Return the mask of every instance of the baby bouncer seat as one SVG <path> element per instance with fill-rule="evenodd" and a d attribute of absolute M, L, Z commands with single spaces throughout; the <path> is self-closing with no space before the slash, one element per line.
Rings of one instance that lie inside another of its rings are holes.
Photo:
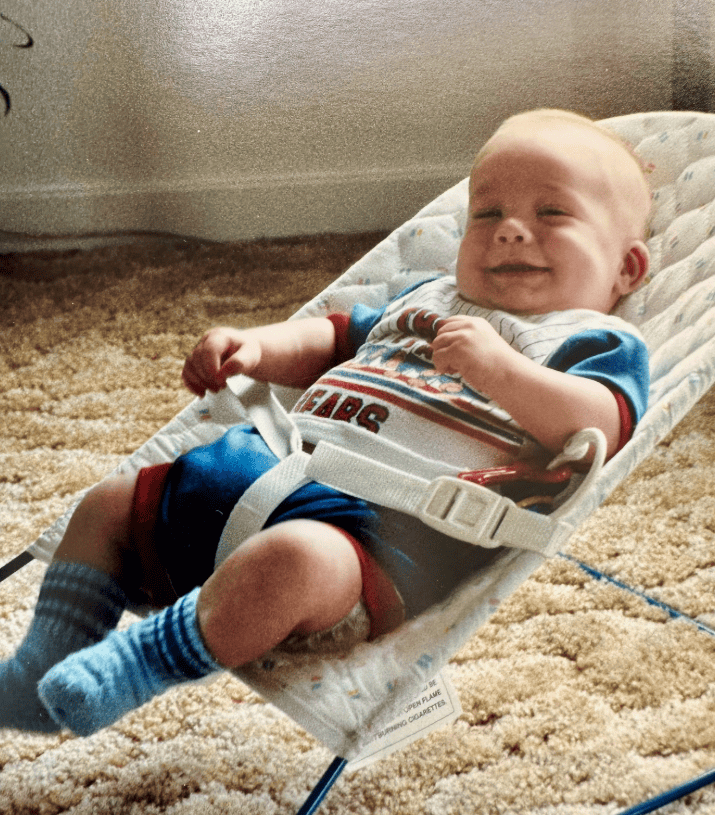
<path fill-rule="evenodd" d="M 318 654 L 272 655 L 236 672 L 240 679 L 282 710 L 339 756 L 301 812 L 312 812 L 346 763 L 359 760 L 376 740 L 390 731 L 397 712 L 405 708 L 499 605 L 547 558 L 568 551 L 568 537 L 650 452 L 712 385 L 715 367 L 715 114 L 665 112 L 629 115 L 605 123 L 631 143 L 647 167 L 655 203 L 650 236 L 651 268 L 647 282 L 620 305 L 615 313 L 638 326 L 650 350 L 651 386 L 648 410 L 625 447 L 605 465 L 599 456 L 586 477 L 573 478 L 568 497 L 552 515 L 537 515 L 483 488 L 460 485 L 397 469 L 388 472 L 399 484 L 392 507 L 419 516 L 425 523 L 425 546 L 429 546 L 432 527 L 488 547 L 501 546 L 500 554 L 441 601 L 377 641 L 359 645 L 346 656 Z M 466 178 L 427 205 L 298 312 L 299 317 L 348 310 L 358 302 L 378 308 L 411 283 L 453 268 L 466 217 L 468 187 Z M 221 393 L 195 401 L 119 466 L 121 471 L 134 472 L 145 466 L 172 460 L 184 451 L 216 439 L 232 424 L 253 422 L 287 461 L 296 444 L 284 416 L 300 394 L 284 388 L 267 389 L 239 379 Z M 332 467 L 342 450 L 318 447 L 309 462 L 298 462 L 311 476 L 374 501 L 370 465 Z M 49 563 L 71 515 L 67 512 L 0 573 L 0 578 L 33 557 Z M 584 439 L 576 439 L 564 459 L 577 459 L 583 452 Z M 440 507 L 440 490 L 449 490 L 449 510 Z M 350 473 L 356 483 L 343 483 L 334 473 Z M 258 495 L 257 516 L 267 510 Z M 587 434 L 584 441 L 598 443 L 597 437 Z"/>

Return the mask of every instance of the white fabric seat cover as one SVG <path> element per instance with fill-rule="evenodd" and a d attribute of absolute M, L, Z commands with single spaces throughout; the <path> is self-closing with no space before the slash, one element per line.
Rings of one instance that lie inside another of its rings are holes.
<path fill-rule="evenodd" d="M 562 518 L 575 529 L 691 408 L 713 383 L 715 358 L 715 114 L 664 112 L 624 116 L 606 122 L 629 141 L 649 168 L 655 206 L 649 245 L 652 257 L 651 272 L 645 285 L 620 305 L 616 313 L 639 326 L 651 351 L 652 383 L 648 411 L 628 445 L 603 468 L 590 490 Z M 238 671 L 240 677 L 338 754 L 350 759 L 436 673 L 498 606 L 544 561 L 540 554 L 516 549 L 503 552 L 491 565 L 452 594 L 442 605 L 431 609 L 375 643 L 359 645 L 347 658 L 333 659 L 316 656 L 271 657 Z M 399 228 L 299 312 L 299 317 L 349 309 L 356 301 L 377 307 L 410 283 L 454 264 L 466 214 L 467 180 L 446 191 Z M 135 471 L 144 466 L 174 459 L 179 453 L 217 438 L 228 426 L 247 419 L 227 390 L 218 395 L 193 403 L 121 465 L 121 471 Z M 69 511 L 27 549 L 34 556 L 48 563 L 69 519 Z M 290 408 L 299 394 L 278 388 L 275 393 L 285 407 Z"/>

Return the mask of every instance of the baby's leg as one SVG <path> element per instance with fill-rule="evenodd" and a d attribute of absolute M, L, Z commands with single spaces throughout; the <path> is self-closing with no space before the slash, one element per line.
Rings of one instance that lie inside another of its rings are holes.
<path fill-rule="evenodd" d="M 131 547 L 130 534 L 130 516 L 136 480 L 132 475 L 120 475 L 107 478 L 91 489 L 84 497 L 71 517 L 61 542 L 54 554 L 53 560 L 83 564 L 109 575 L 128 591 L 135 591 L 141 581 L 138 557 Z"/>
<path fill-rule="evenodd" d="M 298 520 L 284 523 L 263 531 L 242 545 L 204 584 L 198 603 L 199 625 L 206 644 L 219 662 L 230 668 L 240 666 L 261 656 L 293 633 L 306 634 L 329 629 L 348 614 L 360 598 L 362 591 L 362 579 L 359 561 L 353 547 L 343 533 L 334 527 L 317 521 Z"/>
<path fill-rule="evenodd" d="M 128 515 L 133 495 L 133 478 L 119 477 L 102 482 L 88 493 L 75 511 L 53 561 L 47 569 L 40 591 L 33 619 L 25 638 L 13 658 L 0 665 L 0 726 L 48 732 L 59 730 L 37 696 L 37 683 L 47 670 L 70 654 L 98 642 L 115 627 L 127 603 L 124 587 L 131 583 L 131 559 L 127 550 Z"/>
<path fill-rule="evenodd" d="M 317 521 L 293 520 L 268 528 L 244 543 L 206 582 L 157 615 L 141 621 L 122 632 L 115 632 L 99 643 L 69 657 L 45 675 L 38 691 L 55 721 L 81 735 L 90 735 L 177 683 L 202 677 L 220 668 L 234 668 L 260 657 L 293 633 L 306 634 L 332 627 L 350 612 L 362 593 L 362 578 L 359 560 L 351 543 L 338 529 Z"/>

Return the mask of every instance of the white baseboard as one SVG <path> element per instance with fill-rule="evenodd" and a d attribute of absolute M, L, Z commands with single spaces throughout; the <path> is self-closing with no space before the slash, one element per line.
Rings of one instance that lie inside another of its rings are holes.
<path fill-rule="evenodd" d="M 221 241 L 327 233 L 344 233 L 391 229 L 403 222 L 429 201 L 465 176 L 469 170 L 461 165 L 454 165 L 345 172 L 306 173 L 289 176 L 255 177 L 232 181 L 218 180 L 135 185 L 89 184 L 0 190 L 0 231 L 31 236 L 75 236 L 126 231 L 163 232 Z"/>

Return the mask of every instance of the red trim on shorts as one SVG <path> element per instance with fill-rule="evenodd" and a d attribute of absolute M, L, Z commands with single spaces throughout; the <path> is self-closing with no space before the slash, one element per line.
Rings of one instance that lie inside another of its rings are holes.
<path fill-rule="evenodd" d="M 620 391 L 612 390 L 614 396 L 618 407 L 620 422 L 620 431 L 617 452 L 621 450 L 630 439 L 634 429 L 634 424 L 629 405 L 625 397 Z"/>
<path fill-rule="evenodd" d="M 170 606 L 179 598 L 159 557 L 156 548 L 154 531 L 165 484 L 172 462 L 142 468 L 137 475 L 130 519 L 130 535 L 140 559 L 143 575 L 142 588 L 149 596 L 152 604 L 158 607 Z"/>
<path fill-rule="evenodd" d="M 393 582 L 357 539 L 341 528 L 333 526 L 336 530 L 342 533 L 354 548 L 360 564 L 363 588 L 362 595 L 370 620 L 370 631 L 369 640 L 373 640 L 393 630 L 405 620 L 405 611 L 403 602 L 396 589 Z"/>

